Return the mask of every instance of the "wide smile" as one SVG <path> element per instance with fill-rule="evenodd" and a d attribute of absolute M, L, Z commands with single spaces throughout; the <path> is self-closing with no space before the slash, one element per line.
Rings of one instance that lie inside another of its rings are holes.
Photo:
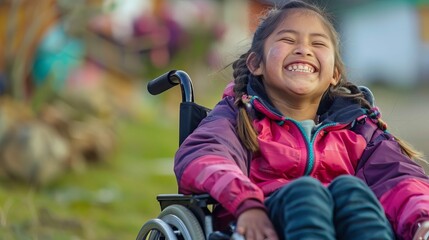
<path fill-rule="evenodd" d="M 316 72 L 317 70 L 318 69 L 311 64 L 302 62 L 294 62 L 285 66 L 285 69 L 289 71 L 295 72 L 312 73 Z"/>

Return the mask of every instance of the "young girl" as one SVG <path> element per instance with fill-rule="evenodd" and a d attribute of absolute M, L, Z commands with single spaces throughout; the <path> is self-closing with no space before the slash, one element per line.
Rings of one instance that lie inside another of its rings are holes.
<path fill-rule="evenodd" d="M 233 92 L 226 92 L 225 96 L 194 132 L 185 140 L 176 154 L 175 169 L 180 192 L 185 194 L 208 193 L 230 214 L 236 219 L 236 231 L 248 239 L 388 239 L 422 239 L 429 230 L 429 180 L 420 166 L 410 159 L 420 155 L 388 132 L 378 112 L 364 97 L 364 93 L 355 85 L 346 80 L 343 63 L 340 56 L 337 34 L 328 19 L 318 8 L 300 1 L 293 1 L 276 10 L 270 11 L 255 32 L 250 49 L 233 63 L 234 79 Z"/>

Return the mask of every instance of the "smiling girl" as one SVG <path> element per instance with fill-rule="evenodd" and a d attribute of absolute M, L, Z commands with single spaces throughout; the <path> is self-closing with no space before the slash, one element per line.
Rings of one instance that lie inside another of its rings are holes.
<path fill-rule="evenodd" d="M 299 1 L 290 1 L 280 8 L 270 11 L 255 31 L 250 49 L 233 63 L 234 86 L 232 92 L 226 92 L 224 97 L 191 135 L 185 140 L 176 154 L 175 169 L 180 192 L 185 194 L 208 193 L 219 202 L 220 207 L 235 218 L 237 231 L 247 239 L 408 239 L 417 238 L 428 232 L 429 208 L 429 180 L 422 168 L 411 159 L 420 157 L 416 151 L 386 131 L 386 125 L 381 121 L 378 109 L 371 105 L 371 98 L 364 98 L 368 94 L 346 79 L 343 63 L 340 56 L 337 33 L 323 12 L 315 6 Z M 215 212 L 218 216 L 224 216 L 218 208 Z M 218 217 L 218 222 L 225 223 L 225 218 Z"/>

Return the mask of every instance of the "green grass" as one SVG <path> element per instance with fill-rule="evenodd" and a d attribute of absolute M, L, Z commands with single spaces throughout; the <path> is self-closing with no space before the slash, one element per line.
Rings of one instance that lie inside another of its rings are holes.
<path fill-rule="evenodd" d="M 150 119 L 122 121 L 118 126 L 118 151 L 106 163 L 89 166 L 84 172 L 68 172 L 53 183 L 40 189 L 35 189 L 20 183 L 3 180 L 0 184 L 0 239 L 135 239 L 142 224 L 149 219 L 157 216 L 160 211 L 156 196 L 161 193 L 175 193 L 177 189 L 173 171 L 173 158 L 177 145 L 177 124 L 168 124 Z"/>

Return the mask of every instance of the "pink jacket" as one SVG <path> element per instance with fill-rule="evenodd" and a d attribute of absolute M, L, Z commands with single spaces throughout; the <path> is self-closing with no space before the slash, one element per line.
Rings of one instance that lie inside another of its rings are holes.
<path fill-rule="evenodd" d="M 187 194 L 209 193 L 216 200 L 230 213 L 236 216 L 245 209 L 253 207 L 263 207 L 264 198 L 280 187 L 301 176 L 308 175 L 318 179 L 326 185 L 339 175 L 348 174 L 357 176 L 366 182 L 379 199 L 399 239 L 411 239 L 416 227 L 416 222 L 429 218 L 429 181 L 422 168 L 402 153 L 398 144 L 392 135 L 379 129 L 375 123 L 377 119 L 377 112 L 366 109 L 348 99 L 338 98 L 332 101 L 324 100 L 319 109 L 321 124 L 311 138 L 305 135 L 299 123 L 280 114 L 266 99 L 263 92 L 258 90 L 258 86 L 250 86 L 248 93 L 253 96 L 252 105 L 256 116 L 254 124 L 259 133 L 258 138 L 260 151 L 254 154 L 246 150 L 237 137 L 235 125 L 237 112 L 233 98 L 228 96 L 221 100 L 208 116 L 200 125 L 183 143 L 176 154 L 175 161 L 175 171 L 179 187 L 179 192 Z"/>

